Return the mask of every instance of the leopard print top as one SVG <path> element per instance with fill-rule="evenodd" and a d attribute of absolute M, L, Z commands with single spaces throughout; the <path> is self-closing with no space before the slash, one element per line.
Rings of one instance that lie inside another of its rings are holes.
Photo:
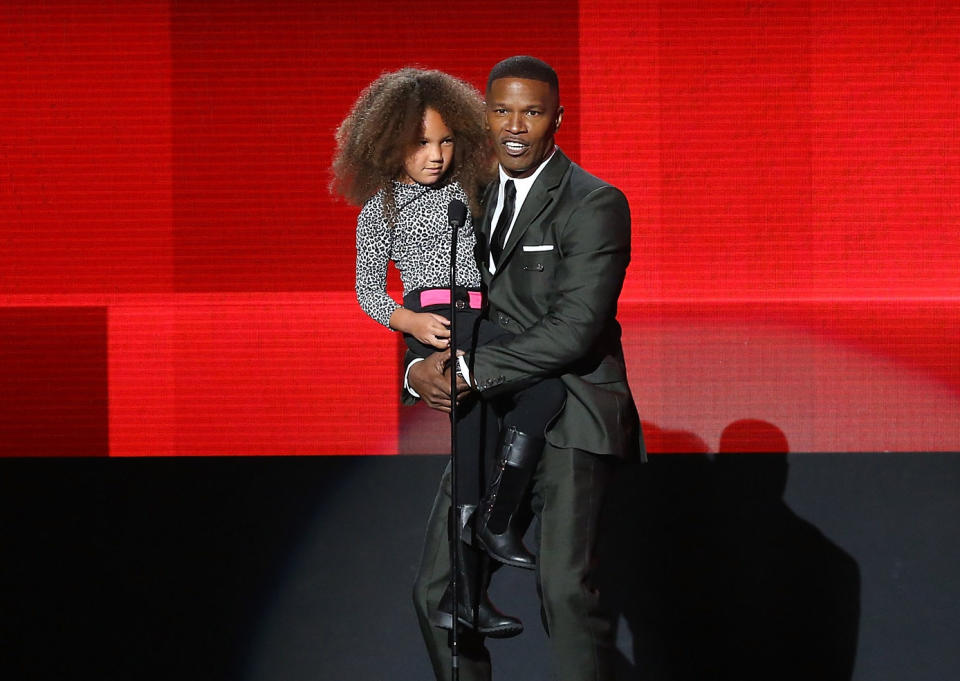
<path fill-rule="evenodd" d="M 438 188 L 394 182 L 394 186 L 398 215 L 396 228 L 387 228 L 382 207 L 382 190 L 368 200 L 358 216 L 356 235 L 356 295 L 361 308 L 374 320 L 389 328 L 389 318 L 401 306 L 386 293 L 386 275 L 388 259 L 394 261 L 400 273 L 405 295 L 420 288 L 449 287 L 451 236 L 447 218 L 447 205 L 456 198 L 468 204 L 466 194 L 456 181 Z M 475 235 L 470 215 L 458 234 L 457 285 L 475 288 L 480 287 L 480 275 L 474 257 Z"/>

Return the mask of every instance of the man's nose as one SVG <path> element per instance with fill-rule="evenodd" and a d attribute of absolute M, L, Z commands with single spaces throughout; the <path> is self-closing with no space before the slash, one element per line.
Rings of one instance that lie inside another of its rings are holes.
<path fill-rule="evenodd" d="M 507 120 L 507 129 L 511 132 L 515 133 L 522 132 L 525 128 L 523 115 L 518 112 L 510 115 Z"/>

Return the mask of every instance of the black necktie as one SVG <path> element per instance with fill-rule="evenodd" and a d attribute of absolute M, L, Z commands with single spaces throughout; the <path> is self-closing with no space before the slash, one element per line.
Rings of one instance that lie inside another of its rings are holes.
<path fill-rule="evenodd" d="M 506 236 L 509 230 L 513 217 L 515 206 L 516 189 L 513 180 L 507 180 L 504 189 L 504 198 L 503 207 L 501 211 L 493 237 L 491 245 L 491 254 L 495 264 L 499 264 L 500 259 L 506 242 Z"/>

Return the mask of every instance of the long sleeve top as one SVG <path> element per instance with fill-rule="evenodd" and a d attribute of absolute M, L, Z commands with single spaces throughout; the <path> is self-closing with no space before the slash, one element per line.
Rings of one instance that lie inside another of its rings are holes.
<path fill-rule="evenodd" d="M 394 311 L 401 306 L 386 293 L 386 273 L 388 261 L 393 260 L 400 273 L 405 294 L 421 288 L 449 287 L 451 238 L 451 231 L 447 221 L 447 207 L 451 200 L 458 199 L 467 204 L 467 197 L 459 184 L 454 182 L 441 187 L 428 187 L 417 184 L 410 185 L 393 182 L 398 213 L 395 227 L 389 228 L 383 213 L 383 194 L 382 190 L 368 200 L 358 216 L 356 235 L 356 294 L 360 306 L 371 318 L 389 328 L 389 320 Z M 475 234 L 470 215 L 458 233 L 457 282 L 459 286 L 475 288 L 480 286 L 480 275 L 474 257 Z"/>

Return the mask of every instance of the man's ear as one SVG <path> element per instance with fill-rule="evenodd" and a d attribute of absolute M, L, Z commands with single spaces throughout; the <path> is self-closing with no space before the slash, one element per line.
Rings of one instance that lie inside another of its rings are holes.
<path fill-rule="evenodd" d="M 558 131 L 561 125 L 563 118 L 564 111 L 564 107 L 559 106 L 557 112 L 555 120 L 554 128 L 554 132 Z"/>

